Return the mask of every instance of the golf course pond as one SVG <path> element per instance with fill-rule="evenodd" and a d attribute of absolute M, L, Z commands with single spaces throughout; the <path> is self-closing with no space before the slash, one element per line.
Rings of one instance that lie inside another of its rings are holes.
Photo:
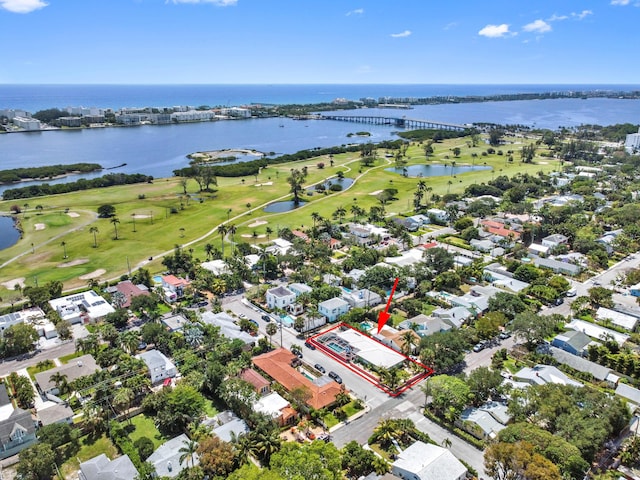
<path fill-rule="evenodd" d="M 264 208 L 264 211 L 270 213 L 281 213 L 293 210 L 302 206 L 307 202 L 300 201 L 296 204 L 293 200 L 290 201 L 285 201 L 275 202 L 271 203 Z"/>
<path fill-rule="evenodd" d="M 431 165 L 412 165 L 405 167 L 395 167 L 384 169 L 387 171 L 410 177 L 431 177 L 461 174 L 474 171 L 491 170 L 491 166 L 477 165 L 472 166 L 468 165 L 454 166 L 442 164 L 433 164 Z"/>
<path fill-rule="evenodd" d="M 20 231 L 16 227 L 14 219 L 12 217 L 4 216 L 0 216 L 0 250 L 10 247 L 16 243 L 20 238 Z"/>

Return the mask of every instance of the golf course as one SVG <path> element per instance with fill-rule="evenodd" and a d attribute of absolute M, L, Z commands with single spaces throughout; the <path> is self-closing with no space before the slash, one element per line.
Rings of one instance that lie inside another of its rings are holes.
<path fill-rule="evenodd" d="M 487 154 L 488 145 L 482 142 L 473 147 L 467 138 L 456 138 L 433 144 L 433 154 L 426 158 L 423 144 L 413 142 L 405 153 L 406 168 L 414 165 L 483 166 L 487 169 L 432 177 L 407 177 L 387 169 L 396 166 L 393 154 L 380 149 L 372 166 L 363 166 L 359 152 L 319 157 L 297 162 L 272 165 L 262 169 L 257 176 L 237 177 L 218 177 L 214 192 L 200 192 L 196 181 L 190 179 L 184 184 L 179 177 L 156 179 L 152 182 L 81 191 L 66 194 L 0 202 L 0 213 L 16 218 L 23 236 L 15 245 L 0 251 L 0 297 L 4 305 L 20 297 L 20 290 L 15 287 L 62 280 L 66 290 L 84 287 L 91 281 L 110 281 L 143 266 L 155 274 L 162 271 L 161 257 L 179 245 L 192 250 L 196 258 L 206 261 L 205 244 L 211 244 L 220 249 L 222 240 L 216 229 L 222 223 L 235 226 L 235 232 L 224 239 L 226 246 L 232 241 L 259 244 L 276 237 L 279 228 L 301 229 L 312 225 L 312 212 L 329 219 L 339 206 L 346 210 L 345 222 L 351 219 L 349 208 L 355 204 L 364 209 L 380 204 L 376 194 L 387 188 L 397 189 L 396 199 L 385 204 L 386 216 L 409 213 L 413 210 L 412 197 L 419 180 L 426 182 L 431 194 L 462 193 L 469 184 L 487 182 L 500 175 L 546 172 L 559 168 L 559 162 L 553 158 L 536 156 L 532 163 L 521 163 L 519 152 L 523 146 L 535 142 L 535 138 L 505 137 L 500 148 L 505 154 Z M 264 207 L 272 202 L 292 199 L 288 178 L 292 169 L 302 170 L 305 166 L 307 173 L 301 206 L 293 211 L 266 214 Z M 339 175 L 354 182 L 343 191 L 320 193 L 306 188 Z M 116 215 L 111 218 L 97 218 L 100 205 L 113 205 Z M 507 161 L 507 150 L 513 151 L 513 162 Z"/>

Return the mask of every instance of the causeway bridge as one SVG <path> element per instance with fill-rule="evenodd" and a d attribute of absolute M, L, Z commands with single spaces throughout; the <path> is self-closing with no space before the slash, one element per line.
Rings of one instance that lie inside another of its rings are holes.
<path fill-rule="evenodd" d="M 460 131 L 469 128 L 464 125 L 451 123 L 427 120 L 402 117 L 364 116 L 354 115 L 329 115 L 321 114 L 320 117 L 322 119 L 360 123 L 379 125 L 391 125 L 399 128 L 416 129 L 434 129 Z"/>

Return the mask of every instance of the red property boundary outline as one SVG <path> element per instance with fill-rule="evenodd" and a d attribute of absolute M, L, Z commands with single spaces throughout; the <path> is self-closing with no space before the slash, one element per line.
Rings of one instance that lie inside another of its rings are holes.
<path fill-rule="evenodd" d="M 316 334 L 306 340 L 305 343 L 309 343 L 351 371 L 392 397 L 397 397 L 413 386 L 434 373 L 432 369 L 402 353 L 395 350 L 369 335 L 366 334 L 343 322 L 342 321 L 329 329 Z M 395 391 L 390 390 L 388 387 L 380 382 L 377 377 L 355 364 L 347 362 L 332 350 L 317 340 L 316 338 L 331 332 L 342 327 L 348 328 L 366 336 L 369 340 L 377 343 L 382 347 L 386 348 L 400 355 L 404 356 L 406 360 L 422 368 L 424 371 L 415 375 L 409 379 L 400 387 Z"/>

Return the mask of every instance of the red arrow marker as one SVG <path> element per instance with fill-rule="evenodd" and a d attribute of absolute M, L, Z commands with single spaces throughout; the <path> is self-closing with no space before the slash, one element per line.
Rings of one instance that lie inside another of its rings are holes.
<path fill-rule="evenodd" d="M 396 289 L 399 280 L 400 279 L 396 277 L 395 281 L 389 296 L 386 306 L 384 310 L 379 312 L 378 327 L 377 333 L 379 333 L 390 317 L 390 315 L 388 312 L 389 307 L 392 300 L 393 295 Z"/>

